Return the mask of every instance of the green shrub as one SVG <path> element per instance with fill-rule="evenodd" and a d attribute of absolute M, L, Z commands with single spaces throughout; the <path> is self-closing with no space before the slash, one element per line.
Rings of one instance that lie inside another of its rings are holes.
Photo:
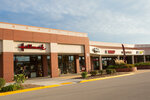
<path fill-rule="evenodd" d="M 114 69 L 106 69 L 106 73 L 109 74 L 117 73 L 116 72 L 116 70 Z"/>
<path fill-rule="evenodd" d="M 148 65 L 146 66 L 150 65 L 150 62 L 142 62 L 134 64 L 136 66 L 145 66 Z"/>
<path fill-rule="evenodd" d="M 90 72 L 91 76 L 95 76 L 99 73 L 97 72 L 99 71 L 95 70 Z"/>
<path fill-rule="evenodd" d="M 126 64 L 126 66 L 125 64 L 126 68 L 132 68 L 136 66 L 133 64 Z"/>
<path fill-rule="evenodd" d="M 4 79 L 2 78 L 0 78 L 0 88 L 1 90 L 2 86 L 3 88 L 6 83 Z"/>
<path fill-rule="evenodd" d="M 99 72 L 102 76 L 104 72 L 104 70 L 99 70 Z"/>
<path fill-rule="evenodd" d="M 82 78 L 87 78 L 88 72 L 82 72 L 81 74 Z"/>
<path fill-rule="evenodd" d="M 114 69 L 112 69 L 112 73 L 116 73 L 116 70 Z"/>
<path fill-rule="evenodd" d="M 16 86 L 15 87 L 18 89 L 16 90 L 23 89 L 23 86 L 16 83 L 12 84 Z"/>
<path fill-rule="evenodd" d="M 21 89 L 23 89 L 23 86 L 15 83 L 10 85 L 9 85 L 1 88 L 0 92 L 2 92 L 15 91 Z"/>
<path fill-rule="evenodd" d="M 135 67 L 134 64 L 121 64 L 119 65 L 110 65 L 109 64 L 108 69 L 112 69 L 123 68 L 131 68 Z"/>
<path fill-rule="evenodd" d="M 1 87 L 1 92 L 13 91 L 17 90 L 17 87 L 15 85 L 11 84 L 11 85 L 6 86 L 2 88 Z"/>
<path fill-rule="evenodd" d="M 106 68 L 110 69 L 114 69 L 118 68 L 119 65 L 110 65 Z"/>
<path fill-rule="evenodd" d="M 14 80 L 17 84 L 22 85 L 20 84 L 24 83 L 25 79 L 25 75 L 23 74 L 16 74 L 18 75 L 14 75 Z"/>

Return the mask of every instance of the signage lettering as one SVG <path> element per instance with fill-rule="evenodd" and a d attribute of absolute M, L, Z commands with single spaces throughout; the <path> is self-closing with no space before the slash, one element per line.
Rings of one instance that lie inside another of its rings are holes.
<path fill-rule="evenodd" d="M 24 45 L 24 43 L 23 43 L 17 48 L 21 48 L 21 51 L 24 51 L 24 49 L 35 49 L 46 50 L 46 48 L 44 48 L 43 44 L 39 46 L 32 46 L 32 44 Z"/>
<path fill-rule="evenodd" d="M 132 54 L 132 52 L 130 51 L 125 51 L 126 54 Z M 123 53 L 123 52 L 124 51 L 120 52 Z"/>
<path fill-rule="evenodd" d="M 115 52 L 115 50 L 108 50 L 108 54 L 114 54 Z"/>
<path fill-rule="evenodd" d="M 99 48 L 94 48 L 91 50 L 95 53 L 100 53 L 100 52 Z"/>

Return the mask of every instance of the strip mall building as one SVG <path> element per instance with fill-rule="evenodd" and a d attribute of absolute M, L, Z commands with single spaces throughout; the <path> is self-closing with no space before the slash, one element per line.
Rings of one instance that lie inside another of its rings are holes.
<path fill-rule="evenodd" d="M 107 68 L 107 66 L 113 64 L 115 58 L 122 59 L 123 56 L 122 44 L 118 43 L 112 43 L 98 42 L 90 41 L 86 33 L 73 32 L 55 29 L 46 28 L 30 26 L 22 25 L 7 23 L 0 22 L 0 77 L 3 77 L 7 82 L 12 81 L 14 74 L 25 73 L 29 78 L 38 77 L 42 77 L 50 75 L 52 77 L 59 77 L 60 74 L 79 73 L 84 70 L 88 72 L 92 70 L 96 70 L 103 69 Z M 140 44 L 141 45 L 135 44 L 137 45 L 129 44 L 124 44 L 125 50 L 127 57 L 127 63 L 133 63 L 150 61 L 150 45 Z"/>

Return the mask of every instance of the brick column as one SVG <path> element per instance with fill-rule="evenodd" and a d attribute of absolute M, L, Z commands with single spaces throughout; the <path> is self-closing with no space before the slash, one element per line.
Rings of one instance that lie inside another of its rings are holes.
<path fill-rule="evenodd" d="M 43 76 L 48 76 L 48 68 L 47 55 L 42 55 L 42 59 L 43 67 Z"/>
<path fill-rule="evenodd" d="M 13 81 L 14 73 L 14 66 L 13 55 L 14 57 L 13 53 L 9 52 L 3 52 L 0 56 L 0 77 L 4 78 L 6 81 L 7 82 L 12 82 Z"/>
<path fill-rule="evenodd" d="M 51 64 L 50 62 L 51 66 L 51 76 L 52 78 L 57 77 L 59 76 L 58 63 L 58 54 L 56 53 L 50 53 L 51 60 L 50 58 L 50 60 Z"/>
<path fill-rule="evenodd" d="M 76 68 L 76 73 L 80 73 L 80 69 L 79 56 L 77 55 L 75 56 Z"/>
<path fill-rule="evenodd" d="M 84 47 L 85 51 L 84 52 L 85 60 L 86 72 L 90 72 L 91 70 L 90 55 L 89 45 L 85 45 L 85 49 Z"/>

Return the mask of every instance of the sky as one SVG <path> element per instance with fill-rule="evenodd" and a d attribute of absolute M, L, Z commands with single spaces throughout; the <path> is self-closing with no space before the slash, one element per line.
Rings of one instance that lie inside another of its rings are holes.
<path fill-rule="evenodd" d="M 88 33 L 88 36 L 91 41 L 112 42 L 122 43 L 137 44 L 150 44 L 150 0 L 0 0 L 0 22 L 5 22 L 19 24 L 36 26 L 40 27 L 44 27 L 58 29 L 73 31 L 80 32 Z"/>

